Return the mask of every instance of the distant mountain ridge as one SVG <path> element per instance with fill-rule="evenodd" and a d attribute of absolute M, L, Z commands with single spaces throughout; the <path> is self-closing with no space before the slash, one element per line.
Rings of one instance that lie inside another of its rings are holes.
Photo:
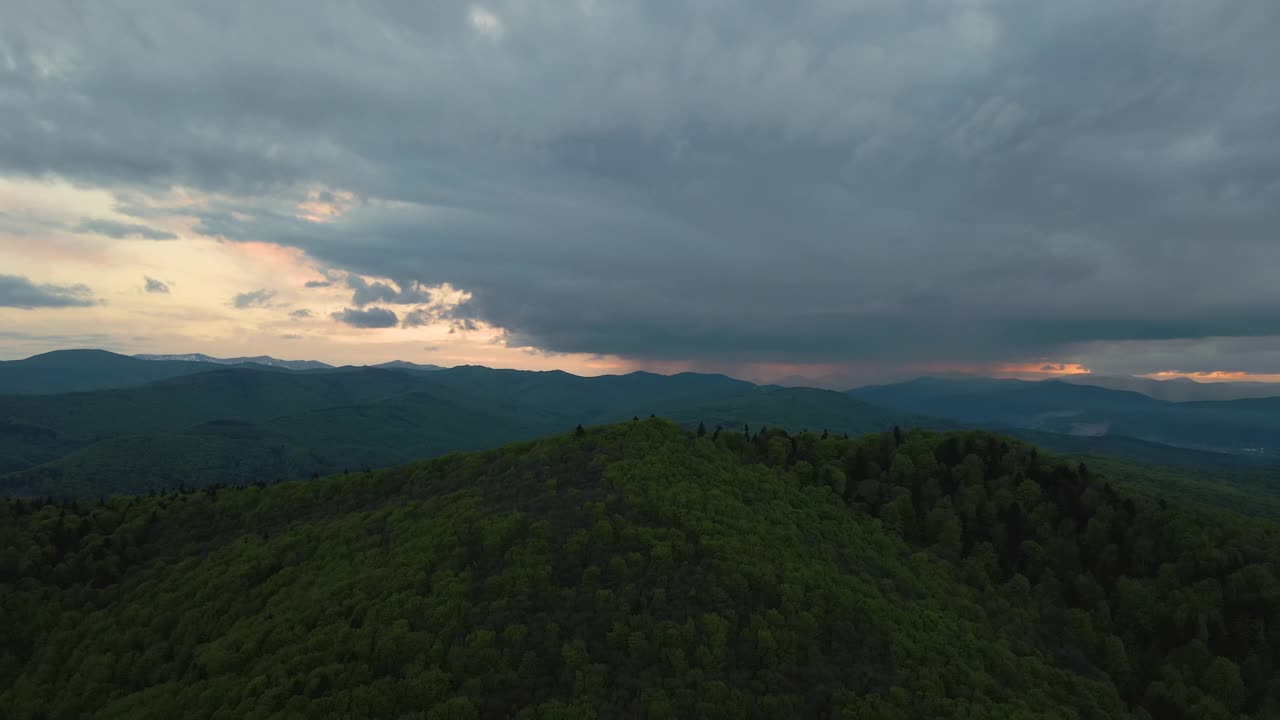
<path fill-rule="evenodd" d="M 1280 396 L 1280 383 L 1246 382 L 1202 382 L 1187 378 L 1176 378 L 1165 380 L 1131 376 L 1104 376 L 1092 374 L 1064 375 L 1053 379 L 1058 382 L 1137 392 L 1147 395 L 1153 398 L 1171 402 L 1219 401 Z"/>
<path fill-rule="evenodd" d="M 1183 377 L 1162 380 L 1137 376 L 1110 376 L 1086 373 L 1049 377 L 1042 380 L 1027 380 L 1011 378 L 993 378 L 965 375 L 924 376 L 894 383 L 859 386 L 847 392 L 857 395 L 878 387 L 931 386 L 944 387 L 950 385 L 957 390 L 990 389 L 1001 387 L 1031 386 L 1042 383 L 1060 383 L 1139 393 L 1158 400 L 1176 403 L 1210 401 L 1225 401 L 1253 398 L 1280 397 L 1280 383 L 1254 382 L 1205 382 Z"/>
<path fill-rule="evenodd" d="M 209 363 L 181 360 L 154 362 L 94 349 L 69 349 L 36 355 L 22 360 L 0 361 L 0 394 L 29 395 L 81 392 L 134 386 L 165 379 L 206 372 L 218 367 Z"/>
<path fill-rule="evenodd" d="M 154 361 L 171 361 L 196 362 L 227 365 L 253 364 L 293 370 L 331 369 L 335 366 L 323 362 L 311 360 L 283 360 L 268 356 L 261 356 L 226 358 L 219 358 L 206 355 L 202 353 L 191 353 L 189 354 L 137 354 L 132 356 L 141 360 Z"/>
<path fill-rule="evenodd" d="M 250 364 L 290 370 L 325 370 L 338 368 L 328 363 L 314 360 L 284 360 L 267 355 L 225 358 L 214 357 L 201 353 L 187 354 L 136 354 L 131 357 L 149 361 L 167 361 L 196 362 L 223 365 L 237 365 Z M 422 371 L 434 371 L 446 368 L 433 364 L 423 364 L 400 360 L 394 360 L 370 365 L 354 365 L 345 367 L 367 367 L 385 369 L 396 369 Z"/>
<path fill-rule="evenodd" d="M 1166 402 L 1135 391 L 1112 389 L 1053 380 L 1035 382 L 1015 380 L 920 378 L 909 382 L 861 388 L 849 392 L 855 397 L 883 407 L 961 422 L 982 427 L 1023 429 L 1081 437 L 1119 437 L 1195 450 L 1268 458 L 1280 457 L 1280 398 L 1252 398 L 1206 402 Z"/>
<path fill-rule="evenodd" d="M 420 371 L 436 371 L 446 369 L 442 366 L 431 364 L 421 364 L 399 360 L 395 360 L 368 366 L 369 367 L 384 369 L 400 369 Z"/>
<path fill-rule="evenodd" d="M 980 378 L 927 378 L 846 392 L 755 384 L 718 374 L 684 373 L 668 376 L 645 372 L 584 378 L 562 371 L 520 371 L 471 366 L 448 368 L 396 360 L 374 366 L 331 367 L 321 362 L 299 369 L 253 361 L 271 357 L 220 359 L 197 354 L 149 360 L 96 350 L 69 350 L 0 364 L 0 487 L 15 494 L 93 494 L 99 490 L 138 490 L 297 477 L 358 467 L 378 467 L 459 450 L 482 448 L 575 426 L 597 424 L 656 414 L 693 427 L 739 431 L 743 425 L 862 433 L 894 427 L 981 428 L 1057 435 L 1036 441 L 1069 452 L 1219 468 L 1257 467 L 1280 456 L 1280 398 L 1171 403 L 1141 393 L 1065 382 Z"/>
<path fill-rule="evenodd" d="M 250 364 L 228 366 L 204 363 L 208 371 L 133 387 L 84 393 L 0 397 L 0 494 L 82 496 L 298 478 L 350 469 L 379 467 L 470 449 L 479 449 L 575 427 L 660 415 L 693 428 L 704 422 L 711 433 L 721 424 L 726 432 L 742 433 L 743 424 L 856 434 L 927 424 L 927 419 L 874 406 L 839 392 L 804 388 L 763 388 L 724 376 L 690 373 L 667 376 L 644 372 L 586 378 L 559 371 L 497 370 L 473 366 L 427 371 L 402 368 L 347 367 L 315 372 L 297 372 Z"/>
<path fill-rule="evenodd" d="M 340 369 L 325 362 L 310 360 L 283 360 L 266 355 L 226 358 L 213 357 L 202 353 L 124 355 L 100 349 L 66 349 L 39 354 L 24 359 L 0 362 L 0 395 L 43 395 L 127 388 L 162 380 L 209 372 L 235 366 L 287 371 L 334 371 Z M 366 367 L 421 372 L 442 370 L 440 366 L 396 360 Z M 346 366 L 344 369 L 367 366 Z"/>

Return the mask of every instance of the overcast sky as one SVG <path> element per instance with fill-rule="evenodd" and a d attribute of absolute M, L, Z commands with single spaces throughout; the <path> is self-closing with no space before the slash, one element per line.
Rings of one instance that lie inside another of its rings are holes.
<path fill-rule="evenodd" d="M 93 346 L 128 352 L 266 353 L 339 362 L 403 360 L 610 372 L 636 368 L 717 370 L 757 379 L 847 384 L 936 371 L 1037 375 L 1085 368 L 1102 373 L 1280 374 L 1280 4 L 1270 0 L 851 0 L 722 2 L 565 0 L 464 3 L 380 2 L 19 2 L 6 2 L 0 47 L 0 353 L 11 359 L 58 347 Z"/>

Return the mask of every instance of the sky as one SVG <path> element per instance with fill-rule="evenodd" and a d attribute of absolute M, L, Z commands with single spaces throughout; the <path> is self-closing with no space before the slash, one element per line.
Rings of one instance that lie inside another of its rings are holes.
<path fill-rule="evenodd" d="M 509 2 L 62 2 L 13 0 L 0 30 L 0 359 L 91 346 L 127 353 L 267 354 L 341 364 L 390 360 L 564 370 L 578 373 L 713 370 L 759 381 L 844 385 L 947 372 L 1036 377 L 1072 372 L 1280 381 L 1280 44 L 1280 4 L 1267 0 L 931 0 L 697 1 L 513 0 Z"/>

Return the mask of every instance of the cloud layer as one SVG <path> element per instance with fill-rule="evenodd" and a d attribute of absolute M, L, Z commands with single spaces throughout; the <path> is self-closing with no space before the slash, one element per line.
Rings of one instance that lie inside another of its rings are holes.
<path fill-rule="evenodd" d="M 135 223 L 126 223 L 102 219 L 83 218 L 76 228 L 76 232 L 82 233 L 103 235 L 117 239 L 138 238 L 153 240 L 174 240 L 178 237 L 175 233 L 156 229 L 143 224 Z"/>
<path fill-rule="evenodd" d="M 200 7 L 30 4 L 0 28 L 1 173 L 38 177 L 51 174 L 137 196 L 181 185 L 201 196 L 178 208 L 120 204 L 140 219 L 167 212 L 197 219 L 196 231 L 212 237 L 295 246 L 346 278 L 353 306 L 333 315 L 352 327 L 392 327 L 402 319 L 384 306 L 430 303 L 425 287 L 448 283 L 472 294 L 458 314 L 505 329 L 507 343 L 552 351 L 613 354 L 644 361 L 870 364 L 1031 360 L 1116 362 L 1125 346 L 1134 365 L 1170 361 L 1160 348 L 1208 337 L 1273 347 L 1280 332 L 1280 241 L 1280 89 L 1271 78 L 1279 62 L 1280 4 L 1199 0 L 1135 0 L 800 3 L 569 3 L 548 1 L 476 5 L 391 3 L 344 8 L 278 3 L 241 13 L 233 2 Z M 1240 344 L 1213 341 L 1218 368 L 1249 361 Z M 105 235 L 146 238 L 150 226 L 86 223 Z M 260 308 L 272 298 L 244 293 L 234 305 Z M 429 320 L 408 310 L 405 326 Z"/>
<path fill-rule="evenodd" d="M 235 295 L 232 300 L 232 306 L 238 309 L 263 308 L 271 307 L 272 301 L 277 294 L 277 291 L 269 289 L 260 289 L 258 290 L 245 292 Z"/>
<path fill-rule="evenodd" d="M 395 312 L 384 308 L 374 307 L 366 310 L 347 308 L 332 314 L 333 319 L 345 325 L 355 328 L 392 328 L 398 324 L 398 318 Z"/>
<path fill-rule="evenodd" d="M 18 308 L 22 309 L 88 307 L 100 304 L 94 297 L 90 288 L 81 284 L 67 286 L 50 284 L 35 284 L 26 277 L 0 274 L 0 307 Z"/>

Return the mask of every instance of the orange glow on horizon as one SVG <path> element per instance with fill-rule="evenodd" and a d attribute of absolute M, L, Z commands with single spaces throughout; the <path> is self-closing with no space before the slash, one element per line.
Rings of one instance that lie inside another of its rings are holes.
<path fill-rule="evenodd" d="M 1275 383 L 1280 382 L 1280 373 L 1251 373 L 1236 371 L 1203 371 L 1197 372 L 1159 371 L 1161 372 L 1148 373 L 1138 376 L 1159 380 L 1166 380 L 1183 378 L 1201 382 L 1254 382 Z"/>
<path fill-rule="evenodd" d="M 912 364 L 905 367 L 915 374 L 950 374 L 973 375 L 1002 378 L 1031 379 L 1041 379 L 1066 375 L 1091 374 L 1090 368 L 1078 363 L 1068 363 L 1045 361 L 1031 362 L 986 364 L 974 363 L 941 362 Z"/>
<path fill-rule="evenodd" d="M 1079 363 L 1056 363 L 1036 362 L 1034 363 L 1019 363 L 999 365 L 992 369 L 992 373 L 998 377 L 1037 378 L 1042 378 L 1066 375 L 1091 374 L 1091 369 Z"/>

